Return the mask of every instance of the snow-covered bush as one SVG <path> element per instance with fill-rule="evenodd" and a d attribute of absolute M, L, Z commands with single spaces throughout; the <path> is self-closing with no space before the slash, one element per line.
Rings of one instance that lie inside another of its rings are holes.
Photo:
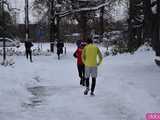
<path fill-rule="evenodd" d="M 0 64 L 6 66 L 13 66 L 11 65 L 15 64 L 15 62 L 13 58 L 9 58 L 11 59 L 8 59 L 4 61 L 3 60 Z"/>
<path fill-rule="evenodd" d="M 25 51 L 23 50 L 24 51 L 13 49 L 15 48 L 7 48 L 6 51 L 6 55 L 9 56 L 25 56 Z M 37 56 L 41 55 L 42 56 L 51 56 L 51 54 L 50 50 L 45 50 L 33 49 L 32 52 L 33 56 Z M 0 56 L 4 55 L 3 54 L 3 49 L 0 49 Z"/>

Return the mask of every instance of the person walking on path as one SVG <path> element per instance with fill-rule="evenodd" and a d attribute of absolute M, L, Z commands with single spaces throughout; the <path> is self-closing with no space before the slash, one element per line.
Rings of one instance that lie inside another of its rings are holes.
<path fill-rule="evenodd" d="M 94 45 L 92 40 L 93 39 L 89 38 L 87 40 L 88 45 L 85 46 L 82 52 L 82 60 L 85 65 L 85 72 L 86 84 L 86 88 L 84 92 L 84 95 L 87 95 L 89 90 L 90 90 L 89 87 L 90 86 L 89 81 L 90 75 L 92 79 L 91 91 L 90 95 L 94 95 L 94 92 L 96 84 L 97 72 L 97 68 L 102 62 L 102 55 L 99 49 L 96 45 Z"/>
<path fill-rule="evenodd" d="M 81 57 L 82 53 L 82 51 L 84 47 L 86 44 L 85 43 L 81 43 L 81 44 L 74 53 L 73 55 L 76 59 L 77 57 L 77 66 L 78 72 L 80 79 L 80 85 L 86 86 L 85 85 L 85 67 Z"/>
<path fill-rule="evenodd" d="M 31 48 L 33 45 L 31 41 L 25 41 L 25 48 L 26 56 L 27 60 L 29 55 L 30 57 L 30 62 L 32 62 L 32 52 Z"/>
<path fill-rule="evenodd" d="M 63 53 L 64 42 L 62 41 L 58 41 L 56 47 L 57 45 L 57 50 L 58 60 L 60 60 L 60 54 L 64 54 Z"/>

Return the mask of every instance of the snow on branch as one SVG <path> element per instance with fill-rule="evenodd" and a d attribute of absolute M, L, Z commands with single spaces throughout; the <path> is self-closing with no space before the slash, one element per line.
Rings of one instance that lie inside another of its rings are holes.
<path fill-rule="evenodd" d="M 67 15 L 76 13 L 81 12 L 91 11 L 95 11 L 107 5 L 108 5 L 108 3 L 104 3 L 95 7 L 93 7 L 87 8 L 89 7 L 84 8 L 76 9 L 63 12 L 57 13 L 55 14 L 58 15 L 60 16 L 58 17 L 62 17 L 67 16 Z"/>
<path fill-rule="evenodd" d="M 138 24 L 140 25 L 133 25 L 133 28 L 140 28 L 144 25 L 142 24 Z"/>
<path fill-rule="evenodd" d="M 87 8 L 81 8 L 77 10 L 74 11 L 76 12 L 89 11 L 94 11 L 99 9 L 107 5 L 108 5 L 108 3 L 104 3 L 104 4 L 99 5 L 95 7 Z"/>
<path fill-rule="evenodd" d="M 153 6 L 157 5 L 158 1 L 154 1 L 151 3 L 151 7 L 155 7 Z"/>

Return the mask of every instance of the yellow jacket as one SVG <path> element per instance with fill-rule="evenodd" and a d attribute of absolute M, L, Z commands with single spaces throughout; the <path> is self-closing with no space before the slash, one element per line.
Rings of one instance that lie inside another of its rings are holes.
<path fill-rule="evenodd" d="M 85 46 L 82 52 L 82 60 L 85 65 L 85 66 L 90 67 L 96 67 L 96 66 L 101 64 L 103 57 L 102 59 L 102 55 L 98 47 L 95 47 L 97 46 L 93 44 L 89 44 Z"/>

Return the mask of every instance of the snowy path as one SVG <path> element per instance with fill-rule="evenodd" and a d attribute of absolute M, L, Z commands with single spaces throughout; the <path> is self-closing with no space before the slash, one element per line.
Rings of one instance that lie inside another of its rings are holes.
<path fill-rule="evenodd" d="M 153 52 L 139 52 L 133 56 L 127 55 L 111 56 L 104 59 L 103 65 L 100 66 L 99 71 L 99 76 L 97 80 L 96 95 L 95 97 L 88 96 L 84 96 L 83 93 L 84 87 L 79 86 L 76 67 L 75 60 L 72 56 L 74 47 L 72 49 L 70 45 L 70 49 L 68 49 L 67 55 L 62 56 L 62 58 L 59 62 L 56 55 L 46 57 L 42 56 L 34 57 L 34 62 L 30 63 L 22 56 L 16 57 L 16 62 L 15 66 L 7 68 L 0 66 L 0 81 L 1 85 L 0 90 L 0 120 L 70 120 L 145 120 L 145 114 L 148 112 L 160 112 L 160 86 L 159 88 L 160 69 L 152 62 Z"/>

